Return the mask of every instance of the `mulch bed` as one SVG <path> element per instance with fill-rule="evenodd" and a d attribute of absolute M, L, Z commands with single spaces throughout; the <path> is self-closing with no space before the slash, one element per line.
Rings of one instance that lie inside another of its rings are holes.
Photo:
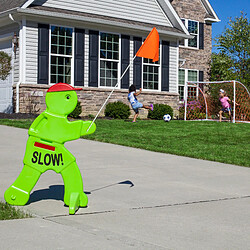
<path fill-rule="evenodd" d="M 5 113 L 0 113 L 0 119 L 33 119 L 37 117 L 39 115 L 34 114 L 18 113 L 7 114 Z"/>
<path fill-rule="evenodd" d="M 10 114 L 4 113 L 0 113 L 0 119 L 35 119 L 38 115 L 39 114 L 35 114 L 19 113 L 14 113 Z M 93 120 L 93 118 L 90 118 L 86 116 L 87 117 L 80 117 L 77 119 L 88 120 Z M 98 119 L 107 120 L 111 120 L 114 118 L 104 117 L 98 117 Z M 70 118 L 68 119 L 70 120 L 74 120 L 76 119 Z"/>

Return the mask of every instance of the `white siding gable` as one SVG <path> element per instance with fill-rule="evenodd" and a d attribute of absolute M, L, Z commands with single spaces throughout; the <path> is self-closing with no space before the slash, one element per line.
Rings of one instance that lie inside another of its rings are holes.
<path fill-rule="evenodd" d="M 48 1 L 40 0 L 36 0 L 33 4 L 45 6 L 45 7 L 58 8 L 75 11 L 106 16 L 147 23 L 168 26 L 172 26 L 170 22 L 159 5 L 156 0 L 70 0 L 72 1 L 64 0 L 46 0 Z"/>

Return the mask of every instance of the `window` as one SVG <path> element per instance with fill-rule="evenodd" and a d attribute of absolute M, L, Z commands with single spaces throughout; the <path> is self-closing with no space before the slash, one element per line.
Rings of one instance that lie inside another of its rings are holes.
<path fill-rule="evenodd" d="M 195 37 L 191 39 L 188 39 L 188 47 L 191 47 L 198 48 L 198 22 L 194 21 L 192 21 L 188 20 L 188 30 L 191 35 Z"/>
<path fill-rule="evenodd" d="M 120 37 L 116 34 L 100 33 L 100 86 L 103 87 L 113 87 L 117 84 L 119 73 L 119 62 L 120 56 L 119 49 L 120 41 L 119 43 Z"/>
<path fill-rule="evenodd" d="M 51 26 L 51 35 L 50 58 L 50 83 L 53 84 L 60 82 L 62 82 L 70 84 L 72 83 L 72 65 L 73 61 L 72 57 L 73 51 L 72 53 L 73 45 L 72 47 L 73 41 L 72 43 L 73 37 L 73 30 L 72 28 L 68 28 L 55 26 Z"/>
<path fill-rule="evenodd" d="M 198 70 L 197 70 L 179 69 L 179 85 L 178 87 L 179 91 L 179 95 L 180 101 L 183 101 L 184 99 L 184 92 L 185 82 L 190 81 L 198 81 Z M 193 99 L 197 97 L 198 93 L 198 90 L 196 86 L 189 86 L 188 89 L 188 97 Z"/>
<path fill-rule="evenodd" d="M 159 90 L 160 76 L 160 51 L 159 52 L 159 61 L 155 62 L 152 61 L 152 59 L 149 59 L 143 58 L 143 89 L 152 90 Z M 159 49 L 160 50 L 160 46 Z"/>
<path fill-rule="evenodd" d="M 179 69 L 179 85 L 178 87 L 179 91 L 179 95 L 180 101 L 183 101 L 184 99 L 184 94 L 185 78 L 185 70 L 183 69 Z"/>
<path fill-rule="evenodd" d="M 190 39 L 185 39 L 184 41 L 180 42 L 180 46 L 181 45 L 188 47 L 195 48 L 199 48 L 199 38 L 198 40 L 199 34 L 199 23 L 196 21 L 186 19 L 182 19 L 182 20 L 184 24 L 188 30 L 190 34 L 191 35 L 195 37 Z"/>
<path fill-rule="evenodd" d="M 198 71 L 194 70 L 188 70 L 188 81 L 198 81 Z M 198 93 L 197 91 L 198 91 L 197 87 L 196 86 L 190 87 L 189 85 L 188 90 L 188 97 L 193 99 L 197 97 Z"/>

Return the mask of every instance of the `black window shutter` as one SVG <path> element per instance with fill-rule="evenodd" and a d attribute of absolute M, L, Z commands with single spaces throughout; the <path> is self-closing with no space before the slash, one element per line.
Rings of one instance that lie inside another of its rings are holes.
<path fill-rule="evenodd" d="M 162 73 L 162 77 L 161 82 L 162 80 L 161 86 L 161 90 L 164 91 L 169 91 L 169 42 L 165 41 L 162 41 Z"/>
<path fill-rule="evenodd" d="M 204 71 L 199 71 L 199 82 L 203 82 L 204 80 Z M 199 86 L 203 91 L 203 85 L 205 84 L 199 84 L 201 86 Z"/>
<path fill-rule="evenodd" d="M 142 58 L 138 57 L 136 57 L 134 61 L 133 72 L 133 84 L 135 85 L 137 89 L 141 88 L 142 78 Z M 133 38 L 134 42 L 134 53 L 135 55 L 141 46 L 142 44 L 142 38 L 138 37 L 135 37 Z"/>
<path fill-rule="evenodd" d="M 92 87 L 98 87 L 98 62 L 99 44 L 99 32 L 90 30 L 89 33 L 89 86 Z"/>
<path fill-rule="evenodd" d="M 123 74 L 123 73 L 128 66 L 130 62 L 130 36 L 125 35 L 121 35 L 121 74 Z M 128 89 L 129 85 L 129 69 L 126 74 L 124 76 L 121 82 L 121 88 L 126 89 Z"/>
<path fill-rule="evenodd" d="M 199 71 L 199 81 L 202 82 L 204 81 L 204 71 Z"/>
<path fill-rule="evenodd" d="M 48 84 L 49 82 L 49 25 L 45 24 L 38 24 L 38 72 L 37 83 L 40 84 Z"/>
<path fill-rule="evenodd" d="M 74 85 L 77 86 L 84 86 L 84 48 L 85 34 L 85 30 L 81 29 L 75 29 L 75 57 L 74 61 L 75 65 L 74 70 Z"/>
<path fill-rule="evenodd" d="M 204 49 L 204 23 L 199 23 L 199 49 Z"/>

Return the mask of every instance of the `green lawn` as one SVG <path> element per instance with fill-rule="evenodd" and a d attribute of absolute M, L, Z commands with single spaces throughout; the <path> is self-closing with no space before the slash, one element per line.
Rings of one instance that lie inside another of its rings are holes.
<path fill-rule="evenodd" d="M 27 218 L 31 217 L 30 215 L 25 213 L 19 209 L 15 209 L 17 208 L 11 206 L 8 204 L 1 202 L 0 203 L 0 220 L 7 220 L 16 219 Z"/>
<path fill-rule="evenodd" d="M 83 138 L 133 147 L 154 151 L 191 157 L 233 164 L 250 167 L 250 124 L 238 124 L 210 122 L 186 121 L 173 121 L 166 123 L 162 121 L 142 120 L 137 123 L 133 123 L 121 120 L 97 120 L 97 129 L 94 134 Z M 22 127 L 28 128 L 32 121 L 30 121 L 0 120 L 0 124 Z"/>
<path fill-rule="evenodd" d="M 33 121 L 33 119 L 28 119 L 20 120 L 22 119 L 18 120 L 20 119 L 15 120 L 7 119 L 0 119 L 0 125 L 4 125 L 11 126 L 15 127 L 28 129 L 32 123 Z"/>

